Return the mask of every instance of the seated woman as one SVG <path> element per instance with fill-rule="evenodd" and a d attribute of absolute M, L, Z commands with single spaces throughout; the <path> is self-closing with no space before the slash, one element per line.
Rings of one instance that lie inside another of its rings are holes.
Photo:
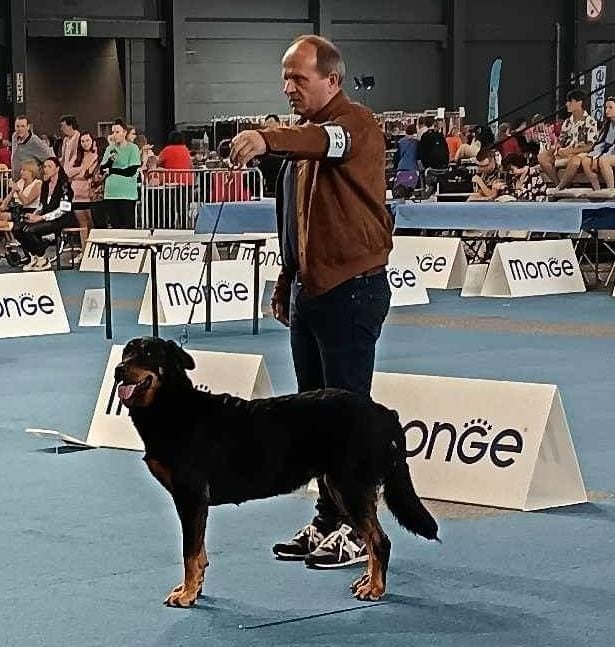
<path fill-rule="evenodd" d="M 609 97 L 605 104 L 605 118 L 603 126 L 596 143 L 591 151 L 582 157 L 582 167 L 594 190 L 600 190 L 600 183 L 598 170 L 602 176 L 608 189 L 615 189 L 615 179 L 613 169 L 615 165 L 615 97 Z"/>
<path fill-rule="evenodd" d="M 43 237 L 49 234 L 58 232 L 62 229 L 73 224 L 72 204 L 73 192 L 69 180 L 57 157 L 50 157 L 43 162 L 43 180 L 40 199 L 41 205 L 36 212 L 26 215 L 24 224 L 20 224 L 13 229 L 15 237 L 22 245 L 24 249 L 31 257 L 31 261 L 23 267 L 24 271 L 36 271 L 47 270 L 51 268 L 49 260 L 44 256 L 48 243 Z"/>
<path fill-rule="evenodd" d="M 510 175 L 511 179 L 509 186 L 509 191 L 516 200 L 523 201 L 546 201 L 547 197 L 547 188 L 539 166 L 530 167 L 525 157 L 517 154 L 512 154 L 503 159 L 503 168 Z"/>
<path fill-rule="evenodd" d="M 22 164 L 20 170 L 20 179 L 14 183 L 10 190 L 0 204 L 0 221 L 10 221 L 14 218 L 11 210 L 16 208 L 23 212 L 33 212 L 39 207 L 42 182 L 39 178 L 40 169 L 38 163 L 34 160 L 25 160 Z"/>

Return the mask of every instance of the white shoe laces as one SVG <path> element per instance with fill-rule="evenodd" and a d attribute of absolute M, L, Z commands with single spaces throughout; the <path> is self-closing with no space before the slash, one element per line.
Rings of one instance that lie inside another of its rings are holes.
<path fill-rule="evenodd" d="M 323 536 L 317 528 L 313 524 L 309 524 L 305 526 L 305 527 L 298 531 L 294 538 L 295 539 L 300 539 L 307 534 L 308 544 L 308 548 L 318 546 L 322 542 Z"/>
<path fill-rule="evenodd" d="M 356 553 L 360 552 L 360 547 L 347 537 L 352 530 L 347 524 L 342 524 L 339 529 L 331 533 L 322 541 L 318 547 L 326 550 L 333 549 L 338 541 L 339 542 L 338 557 L 340 561 L 345 547 L 347 550 L 348 554 L 353 555 Z"/>

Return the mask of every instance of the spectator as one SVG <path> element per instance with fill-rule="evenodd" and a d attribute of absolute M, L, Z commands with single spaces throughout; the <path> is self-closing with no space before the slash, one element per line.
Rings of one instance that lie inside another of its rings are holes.
<path fill-rule="evenodd" d="M 42 182 L 40 179 L 40 168 L 38 163 L 34 160 L 25 160 L 22 164 L 20 172 L 20 179 L 12 185 L 11 189 L 0 204 L 0 221 L 8 221 L 12 220 L 12 215 L 11 210 L 16 204 L 23 212 L 34 211 L 40 206 L 40 198 Z"/>
<path fill-rule="evenodd" d="M 587 153 L 592 149 L 598 134 L 596 121 L 584 109 L 585 94 L 579 89 L 568 92 L 566 106 L 570 116 L 565 120 L 555 148 L 547 150 L 539 154 L 538 159 L 543 172 L 546 173 L 558 190 L 569 186 L 582 164 L 581 154 Z M 558 162 L 564 166 L 565 170 L 560 181 L 556 169 Z"/>
<path fill-rule="evenodd" d="M 446 142 L 449 150 L 449 161 L 455 161 L 456 154 L 462 144 L 462 140 L 460 134 L 460 130 L 458 126 L 452 126 L 446 138 Z"/>
<path fill-rule="evenodd" d="M 259 158 L 259 167 L 263 176 L 264 186 L 264 196 L 275 196 L 276 181 L 281 167 L 284 160 L 283 156 L 269 154 L 265 154 Z M 280 126 L 280 120 L 278 114 L 270 114 L 265 117 L 264 124 L 265 128 L 274 128 Z"/>
<path fill-rule="evenodd" d="M 138 148 L 140 153 L 141 163 L 141 170 L 144 171 L 149 168 L 148 163 L 151 158 L 155 158 L 155 155 L 153 151 L 153 146 L 149 144 L 145 135 L 141 133 L 138 133 L 134 141 Z"/>
<path fill-rule="evenodd" d="M 410 124 L 406 127 L 405 136 L 398 141 L 396 174 L 393 189 L 393 196 L 396 198 L 408 198 L 417 185 L 419 177 L 418 158 L 418 152 L 419 142 L 417 138 L 417 128 L 415 124 Z"/>
<path fill-rule="evenodd" d="M 613 168 L 615 165 L 615 97 L 609 97 L 605 103 L 605 118 L 603 126 L 595 144 L 591 151 L 586 155 L 582 157 L 582 167 L 594 190 L 600 190 L 600 184 L 598 170 L 602 176 L 608 189 L 615 189 L 615 182 Z"/>
<path fill-rule="evenodd" d="M 72 167 L 67 169 L 67 174 L 70 180 L 74 195 L 73 199 L 75 204 L 74 214 L 80 228 L 81 248 L 83 252 L 90 231 L 93 225 L 91 208 L 83 208 L 77 203 L 90 203 L 92 198 L 92 180 L 98 171 L 99 163 L 99 158 L 93 136 L 88 132 L 83 132 L 80 136 L 77 153 Z M 77 257 L 75 261 L 81 260 Z"/>
<path fill-rule="evenodd" d="M 43 180 L 40 199 L 41 205 L 35 213 L 27 214 L 25 218 L 25 224 L 21 224 L 13 229 L 14 236 L 22 245 L 25 251 L 31 255 L 31 261 L 23 267 L 23 271 L 39 271 L 51 269 L 50 261 L 45 257 L 45 251 L 49 243 L 44 238 L 47 234 L 60 232 L 62 228 L 70 225 L 72 220 L 72 200 L 73 194 L 68 177 L 62 168 L 58 158 L 51 157 L 43 162 Z"/>
<path fill-rule="evenodd" d="M 8 169 L 10 169 L 11 165 L 11 157 L 10 142 L 6 139 L 0 137 L 0 165 L 2 165 Z"/>
<path fill-rule="evenodd" d="M 531 126 L 525 133 L 528 143 L 533 143 L 538 145 L 538 154 L 554 147 L 558 141 L 552 124 L 546 123 L 542 114 L 537 113 L 532 117 Z"/>
<path fill-rule="evenodd" d="M 512 128 L 510 123 L 505 122 L 500 125 L 498 132 L 498 136 L 495 142 L 495 146 L 499 151 L 503 159 L 504 158 L 511 154 L 523 154 L 517 138 L 512 134 Z"/>
<path fill-rule="evenodd" d="M 60 131 L 63 136 L 61 150 L 59 157 L 63 169 L 69 169 L 73 167 L 79 146 L 80 140 L 79 126 L 75 117 L 71 115 L 63 115 L 60 120 Z"/>
<path fill-rule="evenodd" d="M 126 139 L 128 142 L 135 143 L 138 136 L 135 126 L 128 124 L 127 127 L 127 132 Z"/>
<path fill-rule="evenodd" d="M 139 150 L 136 144 L 126 141 L 127 127 L 121 119 L 116 119 L 112 128 L 111 138 L 113 143 L 106 148 L 100 168 L 108 173 L 104 188 L 104 205 L 107 222 L 114 228 L 134 228 L 135 216 L 135 207 L 138 195 L 137 186 L 137 177 L 141 164 Z"/>
<path fill-rule="evenodd" d="M 481 148 L 481 141 L 477 138 L 474 130 L 469 130 L 466 135 L 466 142 L 461 144 L 457 151 L 455 158 L 455 161 L 460 162 L 466 160 L 474 160 Z"/>
<path fill-rule="evenodd" d="M 547 197 L 546 190 L 546 185 L 539 167 L 530 167 L 525 157 L 517 154 L 512 154 L 505 158 L 503 162 L 503 168 L 511 177 L 509 188 L 514 198 L 521 201 L 535 201 L 537 202 L 546 201 Z"/>
<path fill-rule="evenodd" d="M 15 182 L 19 179 L 20 171 L 23 161 L 32 159 L 41 164 L 50 157 L 53 157 L 51 148 L 44 143 L 38 136 L 32 133 L 29 119 L 24 115 L 18 115 L 15 120 L 15 130 L 12 137 L 11 152 L 11 163 L 12 177 Z"/>
<path fill-rule="evenodd" d="M 423 118 L 423 126 L 426 128 L 420 137 L 418 144 L 418 156 L 425 169 L 444 169 L 448 167 L 449 161 L 449 150 L 443 133 L 435 129 L 435 121 L 433 117 L 428 116 L 419 118 L 419 123 Z"/>
<path fill-rule="evenodd" d="M 192 161 L 189 150 L 184 143 L 182 135 L 178 131 L 174 130 L 169 135 L 167 144 L 162 150 L 158 158 L 158 166 L 166 171 L 175 170 L 183 171 L 192 170 Z M 180 171 L 173 173 L 164 173 L 164 179 L 166 183 L 179 184 L 185 185 L 193 183 L 193 176 L 192 172 L 181 173 Z"/>
<path fill-rule="evenodd" d="M 475 188 L 475 192 L 468 197 L 468 201 L 493 201 L 500 195 L 505 188 L 505 184 L 500 178 L 500 170 L 497 165 L 494 149 L 482 149 L 476 154 L 478 173 L 471 179 Z"/>

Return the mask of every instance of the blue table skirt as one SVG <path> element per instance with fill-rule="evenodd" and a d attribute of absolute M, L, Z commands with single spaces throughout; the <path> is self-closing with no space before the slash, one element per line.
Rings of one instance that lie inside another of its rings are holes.
<path fill-rule="evenodd" d="M 223 234 L 248 233 L 268 233 L 277 231 L 277 225 L 275 207 L 275 198 L 266 198 L 260 201 L 240 202 L 228 202 L 223 205 L 217 232 Z M 194 233 L 201 234 L 211 233 L 220 209 L 220 202 L 200 206 Z"/>
<path fill-rule="evenodd" d="M 615 229 L 615 203 L 567 202 L 524 203 L 518 202 L 501 203 L 489 202 L 459 203 L 408 202 L 395 205 L 395 227 L 400 228 L 429 229 L 451 230 L 449 229 L 490 231 L 497 230 L 523 230 L 539 232 L 576 233 L 582 230 L 601 229 Z"/>

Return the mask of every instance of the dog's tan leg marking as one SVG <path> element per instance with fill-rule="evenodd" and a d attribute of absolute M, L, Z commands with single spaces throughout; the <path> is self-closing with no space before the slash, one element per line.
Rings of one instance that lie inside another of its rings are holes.
<path fill-rule="evenodd" d="M 377 518 L 375 504 L 370 507 L 368 516 L 359 525 L 359 531 L 367 546 L 368 554 L 368 567 L 366 572 L 360 579 L 353 583 L 352 588 L 354 596 L 360 600 L 371 601 L 379 600 L 384 595 L 386 586 L 386 572 L 388 564 L 389 546 L 388 541 L 381 528 Z"/>

